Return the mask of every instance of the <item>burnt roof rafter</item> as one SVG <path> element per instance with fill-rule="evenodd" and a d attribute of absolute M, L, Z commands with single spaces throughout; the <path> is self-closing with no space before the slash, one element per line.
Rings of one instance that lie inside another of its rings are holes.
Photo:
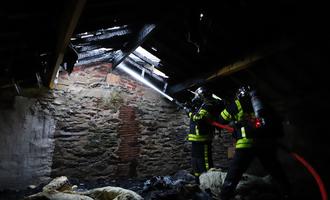
<path fill-rule="evenodd" d="M 134 39 L 129 42 L 114 58 L 113 61 L 113 68 L 114 68 L 119 64 L 126 58 L 150 36 L 152 32 L 156 27 L 156 25 L 154 24 L 144 24 L 134 37 Z"/>
<path fill-rule="evenodd" d="M 74 43 L 88 43 L 96 41 L 102 41 L 112 39 L 123 36 L 128 35 L 133 33 L 132 29 L 131 28 L 127 26 L 122 26 L 124 27 L 120 27 L 112 29 L 105 29 L 107 30 L 102 29 L 97 31 L 92 32 L 88 32 L 77 34 L 76 33 Z"/>

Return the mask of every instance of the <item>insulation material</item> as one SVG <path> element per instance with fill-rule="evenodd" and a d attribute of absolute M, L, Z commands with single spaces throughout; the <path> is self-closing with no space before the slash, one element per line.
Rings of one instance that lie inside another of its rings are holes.
<path fill-rule="evenodd" d="M 72 186 L 69 181 L 67 177 L 62 176 L 56 178 L 43 188 L 43 191 L 33 195 L 26 197 L 25 200 L 38 200 L 42 199 L 57 200 L 142 200 L 142 197 L 136 193 L 130 190 L 125 189 L 118 187 L 113 187 L 109 186 L 107 187 L 97 188 L 82 192 L 75 191 L 76 186 Z"/>
<path fill-rule="evenodd" d="M 236 195 L 235 199 L 239 199 L 243 197 L 247 199 L 263 199 L 263 200 L 279 198 L 279 192 L 276 188 L 272 181 L 270 176 L 261 177 L 248 174 L 243 174 L 243 175 L 236 189 Z M 219 169 L 210 169 L 208 172 L 204 173 L 199 177 L 200 181 L 200 188 L 205 191 L 210 190 L 214 199 L 220 200 L 221 187 L 226 177 L 226 173 Z"/>

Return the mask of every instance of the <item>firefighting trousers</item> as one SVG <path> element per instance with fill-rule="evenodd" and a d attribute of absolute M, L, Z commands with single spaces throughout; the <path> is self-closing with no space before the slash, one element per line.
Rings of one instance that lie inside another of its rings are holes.
<path fill-rule="evenodd" d="M 277 157 L 277 151 L 275 147 L 275 149 L 267 148 L 256 148 L 248 148 L 236 149 L 235 154 L 232 160 L 224 182 L 221 189 L 221 199 L 225 200 L 229 199 L 234 196 L 235 189 L 243 174 L 248 168 L 250 164 L 256 156 L 260 160 L 261 164 L 278 184 L 283 193 L 289 193 L 290 186 L 289 182 L 281 165 Z"/>
<path fill-rule="evenodd" d="M 193 174 L 196 178 L 196 182 L 198 183 L 198 179 L 200 174 L 207 171 L 211 168 L 213 167 L 212 151 L 212 147 L 211 142 L 192 142 L 192 149 L 191 154 L 192 160 L 191 158 Z"/>

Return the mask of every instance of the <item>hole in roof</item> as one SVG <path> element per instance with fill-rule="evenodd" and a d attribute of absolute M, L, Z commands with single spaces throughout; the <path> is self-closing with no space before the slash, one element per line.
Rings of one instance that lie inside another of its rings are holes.
<path fill-rule="evenodd" d="M 149 52 L 140 46 L 135 50 L 135 51 L 139 53 L 152 61 L 156 63 L 159 63 L 160 61 L 160 59 Z"/>
<path fill-rule="evenodd" d="M 161 60 L 157 57 L 140 46 L 133 52 L 128 56 L 133 59 L 133 60 L 141 65 L 145 68 L 149 70 L 154 74 L 163 78 L 170 78 L 167 75 L 155 67 L 159 67 L 160 66 L 160 62 Z"/>

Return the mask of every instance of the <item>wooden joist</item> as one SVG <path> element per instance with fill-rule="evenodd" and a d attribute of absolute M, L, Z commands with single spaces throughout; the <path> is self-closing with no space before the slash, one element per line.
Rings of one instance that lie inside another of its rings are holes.
<path fill-rule="evenodd" d="M 61 21 L 61 26 L 58 34 L 58 38 L 56 46 L 55 55 L 53 65 L 53 67 L 51 67 L 51 71 L 48 72 L 48 79 L 47 81 L 50 88 L 54 88 L 54 81 L 55 79 L 61 63 L 62 63 L 65 52 L 66 49 L 70 41 L 70 39 L 72 35 L 77 24 L 84 7 L 86 0 L 72 0 L 68 1 L 67 6 L 63 14 Z"/>

